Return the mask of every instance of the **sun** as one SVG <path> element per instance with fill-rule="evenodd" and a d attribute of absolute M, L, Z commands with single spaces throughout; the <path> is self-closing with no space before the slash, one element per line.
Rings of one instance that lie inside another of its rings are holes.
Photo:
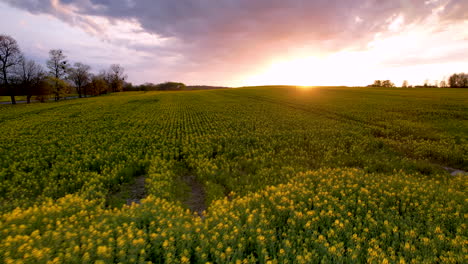
<path fill-rule="evenodd" d="M 256 85 L 269 85 L 267 84 L 284 85 L 309 86 L 316 84 L 318 80 L 315 73 L 320 65 L 320 61 L 314 57 L 305 57 L 307 58 L 302 58 L 290 60 L 281 60 L 273 62 L 263 71 L 250 77 L 246 82 Z"/>
<path fill-rule="evenodd" d="M 365 84 L 368 81 L 369 75 L 373 70 L 373 65 L 372 58 L 366 54 L 358 52 L 348 52 L 344 51 L 320 57 L 314 56 L 298 56 L 294 58 L 280 59 L 275 60 L 258 73 L 254 74 L 245 80 L 245 85 L 284 85 L 307 86 L 344 85 L 352 86 Z"/>

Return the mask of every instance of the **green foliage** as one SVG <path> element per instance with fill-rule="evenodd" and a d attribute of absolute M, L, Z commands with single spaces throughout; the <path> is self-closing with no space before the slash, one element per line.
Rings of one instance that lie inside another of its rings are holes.
<path fill-rule="evenodd" d="M 372 87 L 379 87 L 390 88 L 395 87 L 395 84 L 393 83 L 389 80 L 377 80 L 371 85 L 369 86 Z"/>
<path fill-rule="evenodd" d="M 449 77 L 448 83 L 450 87 L 457 88 L 468 88 L 468 74 L 464 73 L 460 73 L 458 74 L 454 74 Z"/>
<path fill-rule="evenodd" d="M 182 83 L 174 82 L 166 82 L 164 83 L 163 83 L 156 85 L 156 90 L 184 90 L 186 87 L 186 85 Z"/>
<path fill-rule="evenodd" d="M 66 97 L 70 92 L 71 88 L 69 84 L 65 81 L 61 79 L 55 77 L 49 76 L 46 80 L 45 87 L 42 88 L 46 90 L 44 91 L 50 91 L 43 94 L 53 94 L 56 100 Z"/>
<path fill-rule="evenodd" d="M 108 92 L 110 88 L 109 87 L 106 81 L 106 80 L 99 76 L 96 76 L 92 78 L 90 82 L 83 87 L 83 93 L 86 95 L 93 95 L 95 96 L 104 94 Z"/>
<path fill-rule="evenodd" d="M 210 91 L 128 93 L 48 104 L 25 105 L 20 107 L 0 105 L 0 262 L 46 263 L 50 261 L 69 263 L 130 263 L 150 261 L 154 263 L 234 263 L 238 260 L 247 263 L 376 263 L 417 262 L 462 263 L 466 255 L 467 231 L 466 176 L 450 176 L 441 166 L 468 170 L 467 113 L 468 93 L 447 89 L 400 89 L 259 87 Z M 146 175 L 146 192 L 150 195 L 138 205 L 109 208 L 108 197 L 133 181 L 138 175 Z M 203 185 L 208 209 L 201 218 L 190 211 L 184 203 L 189 186 L 182 179 L 184 175 L 191 175 Z"/>

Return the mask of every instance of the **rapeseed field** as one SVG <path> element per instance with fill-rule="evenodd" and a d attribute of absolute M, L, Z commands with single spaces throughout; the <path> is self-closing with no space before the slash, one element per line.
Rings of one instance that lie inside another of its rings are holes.
<path fill-rule="evenodd" d="M 466 173 L 450 174 L 454 169 L 468 171 L 468 92 L 461 89 L 396 89 L 328 87 L 307 88 L 285 87 L 253 87 L 210 91 L 170 92 L 136 92 L 50 103 L 0 107 L 0 262 L 5 263 L 462 263 L 468 262 L 468 202 Z M 126 204 L 136 177 L 144 177 L 146 197 L 138 203 Z M 200 185 L 199 195 L 205 209 L 202 213 L 191 210 L 190 202 L 195 189 L 193 181 Z"/>

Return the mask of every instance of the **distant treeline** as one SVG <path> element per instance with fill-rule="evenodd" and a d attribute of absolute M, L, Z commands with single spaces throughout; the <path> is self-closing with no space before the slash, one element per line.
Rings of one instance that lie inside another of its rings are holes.
<path fill-rule="evenodd" d="M 165 82 L 159 84 L 147 83 L 139 85 L 134 86 L 130 84 L 128 84 L 124 87 L 124 91 L 172 91 L 193 90 L 203 90 L 222 89 L 229 88 L 227 87 L 214 86 L 198 85 L 187 86 L 183 83 L 177 82 Z"/>
<path fill-rule="evenodd" d="M 468 73 L 460 73 L 456 74 L 453 74 L 447 79 L 440 81 L 435 81 L 431 84 L 427 79 L 423 85 L 409 85 L 408 81 L 404 81 L 401 87 L 404 88 L 431 88 L 429 87 L 436 88 L 468 88 Z M 389 80 L 377 80 L 372 84 L 367 87 L 382 87 L 387 88 L 396 87 L 394 83 Z"/>
<path fill-rule="evenodd" d="M 186 89 L 186 85 L 182 83 L 176 82 L 167 82 L 159 84 L 147 83 L 135 86 L 131 85 L 126 86 L 124 90 L 127 91 L 165 91 L 178 90 L 182 90 Z"/>
<path fill-rule="evenodd" d="M 32 60 L 27 59 L 22 53 L 15 39 L 10 36 L 4 35 L 0 35 L 0 96 L 10 96 L 12 104 L 16 103 L 16 96 L 26 96 L 27 103 L 30 103 L 32 99 L 43 102 L 52 98 L 57 101 L 70 95 L 74 94 L 80 97 L 95 96 L 114 92 L 129 91 L 166 91 L 219 89 L 228 87 L 200 86 L 186 86 L 185 84 L 177 82 L 167 82 L 159 84 L 147 83 L 140 85 L 133 85 L 126 81 L 127 77 L 124 72 L 124 68 L 117 64 L 113 64 L 106 70 L 102 70 L 97 74 L 91 73 L 91 67 L 81 62 L 70 63 L 64 53 L 61 49 L 54 49 L 49 51 L 49 58 L 46 64 L 46 68 Z"/>
<path fill-rule="evenodd" d="M 91 67 L 85 64 L 78 62 L 73 64 L 68 61 L 66 56 L 61 49 L 54 49 L 49 51 L 49 58 L 46 64 L 46 69 L 41 65 L 32 60 L 26 58 L 22 53 L 15 39 L 6 35 L 0 35 L 0 96 L 10 96 L 12 104 L 16 103 L 15 96 L 26 96 L 28 104 L 33 98 L 39 101 L 44 101 L 52 98 L 57 101 L 71 94 L 77 94 L 78 97 L 89 96 L 95 96 L 113 92 L 123 91 L 127 77 L 124 73 L 124 68 L 117 64 L 111 65 L 108 70 L 102 70 L 97 74 L 91 73 Z"/>

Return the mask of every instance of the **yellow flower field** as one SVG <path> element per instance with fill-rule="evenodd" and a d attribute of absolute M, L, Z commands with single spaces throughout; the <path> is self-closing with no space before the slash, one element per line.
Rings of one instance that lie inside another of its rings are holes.
<path fill-rule="evenodd" d="M 415 89 L 409 90 L 325 87 L 306 90 L 289 87 L 256 87 L 213 91 L 127 93 L 53 103 L 10 106 L 0 105 L 0 263 L 464 263 L 468 262 L 468 203 L 466 174 L 451 175 L 444 167 L 468 171 L 468 107 L 468 93 L 459 89 Z M 146 197 L 138 204 L 125 205 L 136 177 L 144 177 Z M 201 215 L 191 210 L 190 200 L 199 184 L 204 211 Z"/>

